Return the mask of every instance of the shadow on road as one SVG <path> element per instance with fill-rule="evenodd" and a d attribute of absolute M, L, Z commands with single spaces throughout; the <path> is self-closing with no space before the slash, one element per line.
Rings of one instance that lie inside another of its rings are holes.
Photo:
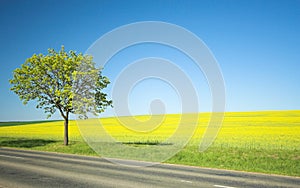
<path fill-rule="evenodd" d="M 5 138 L 5 140 L 0 140 L 0 147 L 14 147 L 27 148 L 31 148 L 41 146 L 46 146 L 44 145 L 50 144 L 56 142 L 56 141 L 51 140 L 39 139 L 35 139 L 17 138 Z"/>

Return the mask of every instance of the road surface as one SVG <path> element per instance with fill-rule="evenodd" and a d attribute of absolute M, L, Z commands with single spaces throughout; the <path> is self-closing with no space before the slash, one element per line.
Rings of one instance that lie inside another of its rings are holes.
<path fill-rule="evenodd" d="M 0 148 L 0 187 L 40 187 L 44 188 L 51 187 L 137 187 L 193 187 L 216 188 L 247 188 L 245 187 L 270 188 L 278 187 L 293 188 L 300 187 L 300 178 L 283 176 L 266 175 L 255 173 L 250 173 L 222 170 L 183 166 L 179 165 L 157 164 L 153 166 L 145 167 L 138 167 L 119 165 L 110 162 L 105 159 L 97 157 L 90 157 L 44 152 L 17 150 L 5 148 Z"/>

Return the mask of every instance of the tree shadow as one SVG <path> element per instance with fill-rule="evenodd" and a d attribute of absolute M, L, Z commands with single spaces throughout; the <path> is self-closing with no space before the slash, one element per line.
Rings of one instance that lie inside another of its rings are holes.
<path fill-rule="evenodd" d="M 45 145 L 57 142 L 57 141 L 41 139 L 35 139 L 17 138 L 7 138 L 3 140 L 0 140 L 0 147 L 12 147 L 27 148 L 31 148 L 41 146 L 45 146 Z"/>
<path fill-rule="evenodd" d="M 157 141 L 143 141 L 145 142 L 141 141 L 137 141 L 133 142 L 122 142 L 122 144 L 137 146 L 141 146 L 154 145 L 161 145 L 159 146 L 168 145 L 174 145 L 171 143 L 161 143 Z"/>

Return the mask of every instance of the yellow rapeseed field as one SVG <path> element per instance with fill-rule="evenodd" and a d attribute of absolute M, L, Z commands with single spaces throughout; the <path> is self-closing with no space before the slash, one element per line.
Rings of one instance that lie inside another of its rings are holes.
<path fill-rule="evenodd" d="M 214 142 L 208 149 L 203 152 L 199 152 L 199 145 L 207 127 L 211 114 L 209 113 L 200 113 L 194 130 L 190 136 L 188 144 L 172 157 L 165 162 L 172 163 L 221 168 L 261 172 L 300 176 L 300 110 L 292 111 L 239 112 L 226 112 L 223 123 Z M 101 147 L 105 147 L 105 140 L 97 139 L 104 136 L 103 132 L 110 136 L 118 143 L 122 143 L 131 147 L 146 148 L 143 152 L 148 155 L 147 147 L 162 143 L 167 143 L 165 147 L 163 144 L 161 149 L 170 146 L 183 142 L 181 135 L 186 135 L 192 127 L 196 120 L 187 118 L 182 121 L 182 115 L 178 114 L 170 114 L 164 116 L 160 115 L 154 116 L 117 117 L 96 119 L 89 120 L 85 122 L 72 120 L 69 127 L 69 136 L 71 143 L 69 147 L 63 146 L 63 121 L 43 122 L 28 122 L 20 123 L 4 122 L 0 123 L 0 146 L 13 147 L 80 154 L 97 155 L 84 142 L 81 133 L 86 137 L 91 135 L 92 139 L 86 138 L 84 139 L 96 143 Z M 126 156 L 131 159 L 130 153 L 119 149 L 119 154 Z M 181 121 L 181 129 L 178 128 L 178 123 Z M 174 139 L 167 139 L 175 134 Z M 117 148 L 111 148 L 113 153 Z M 158 153 L 163 150 L 157 150 Z M 156 152 L 155 147 L 153 151 Z"/>
<path fill-rule="evenodd" d="M 44 122 L 46 123 L 41 122 L 37 123 L 20 125 L 7 126 L 6 127 L 4 122 L 0 127 L 0 137 L 24 138 L 37 138 L 44 139 L 59 140 L 63 140 L 63 134 L 64 126 L 63 128 L 64 122 L 62 121 L 54 121 L 52 122 Z M 70 139 L 70 140 L 81 141 L 82 141 L 82 138 L 78 128 L 75 121 L 70 121 L 69 125 Z"/>
<path fill-rule="evenodd" d="M 268 111 L 264 112 L 226 112 L 223 124 L 213 145 L 219 145 L 223 147 L 254 148 L 275 148 L 296 149 L 300 149 L 300 111 Z M 158 121 L 149 121 L 149 116 L 136 116 L 135 118 L 140 121 L 144 128 L 141 131 L 138 123 L 130 124 L 131 117 L 109 118 L 102 118 L 100 121 L 105 130 L 117 140 L 123 142 L 144 142 L 148 141 L 157 142 L 163 141 L 172 135 L 176 130 L 181 116 L 177 114 L 163 117 L 157 116 Z M 38 138 L 58 140 L 63 140 L 63 121 L 56 121 L 50 122 L 12 126 L 0 126 L 0 137 L 29 138 Z M 199 144 L 208 123 L 210 117 L 210 113 L 201 113 L 199 117 L 198 126 L 193 137 L 190 141 L 190 144 Z M 83 141 L 75 120 L 70 122 L 69 130 L 70 136 L 70 140 Z M 157 125 L 150 125 L 154 122 Z M 124 122 L 125 126 L 121 123 Z"/>

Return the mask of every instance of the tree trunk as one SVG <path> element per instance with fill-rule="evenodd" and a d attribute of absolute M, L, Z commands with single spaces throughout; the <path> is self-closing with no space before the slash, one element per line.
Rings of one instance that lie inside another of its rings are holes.
<path fill-rule="evenodd" d="M 68 115 L 67 115 L 64 121 L 64 145 L 67 146 L 69 141 L 68 134 Z"/>

